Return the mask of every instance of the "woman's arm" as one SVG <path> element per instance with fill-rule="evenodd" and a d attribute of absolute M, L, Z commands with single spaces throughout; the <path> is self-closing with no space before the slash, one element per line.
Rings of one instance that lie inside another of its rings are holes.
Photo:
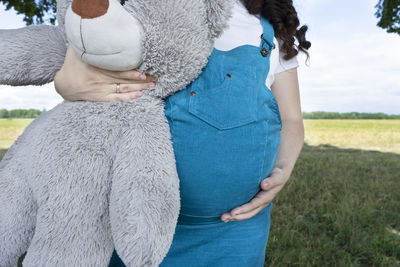
<path fill-rule="evenodd" d="M 141 91 L 155 86 L 156 78 L 152 76 L 143 74 L 135 70 L 123 71 L 112 71 L 100 69 L 85 63 L 73 50 L 69 45 L 67 50 L 64 63 L 60 70 L 56 74 L 54 80 L 56 90 L 65 100 L 74 101 L 84 100 L 89 101 L 110 101 L 131 99 L 135 99 L 141 96 Z M 121 93 L 116 93 L 116 83 L 121 83 L 120 89 Z"/>
<path fill-rule="evenodd" d="M 299 86 L 298 82 L 297 69 L 290 69 L 276 75 L 276 79 L 271 88 L 277 100 L 281 114 L 282 120 L 281 143 L 279 147 L 279 155 L 274 169 L 278 169 L 282 171 L 284 175 L 288 180 L 290 176 L 304 143 L 304 128 L 300 103 Z M 263 180 L 264 185 L 269 181 L 274 182 L 273 180 Z"/>
<path fill-rule="evenodd" d="M 297 73 L 297 69 L 295 68 L 276 74 L 274 82 L 271 89 L 277 100 L 282 119 L 281 142 L 279 148 L 279 154 L 275 165 L 269 177 L 264 179 L 260 185 L 262 190 L 248 203 L 233 209 L 229 212 L 222 215 L 221 218 L 224 222 L 231 221 L 236 221 L 248 219 L 254 216 L 262 209 L 269 205 L 269 204 L 283 187 L 289 179 L 297 159 L 304 143 L 304 129 L 300 102 L 298 78 Z"/>

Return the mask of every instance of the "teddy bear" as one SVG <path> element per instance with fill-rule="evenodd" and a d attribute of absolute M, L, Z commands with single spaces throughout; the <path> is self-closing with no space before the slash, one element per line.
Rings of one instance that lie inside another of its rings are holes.
<path fill-rule="evenodd" d="M 159 80 L 155 88 L 146 90 L 140 99 L 108 102 L 65 101 L 35 119 L 7 152 L 0 164 L 0 267 L 16 266 L 19 256 L 26 252 L 22 266 L 108 266 L 114 247 L 126 266 L 158 266 L 167 253 L 172 242 L 180 207 L 179 183 L 168 122 L 164 114 L 164 98 L 186 87 L 202 72 L 212 51 L 214 39 L 221 34 L 231 13 L 232 3 L 228 0 L 125 0 L 59 0 L 57 4 L 57 26 L 37 25 L 18 29 L 0 31 L 0 84 L 16 86 L 25 85 L 41 85 L 52 81 L 56 73 L 62 66 L 68 45 L 86 62 L 100 68 L 119 71 L 133 69 L 155 76 Z"/>

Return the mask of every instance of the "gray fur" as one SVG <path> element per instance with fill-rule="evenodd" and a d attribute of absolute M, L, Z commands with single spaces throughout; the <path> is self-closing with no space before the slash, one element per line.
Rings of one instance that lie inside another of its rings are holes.
<path fill-rule="evenodd" d="M 65 33 L 64 25 L 65 21 L 65 13 L 72 0 L 57 1 L 57 18 L 58 26 L 41 25 L 9 30 L 0 30 L 0 84 L 16 86 L 29 85 L 43 85 L 52 81 L 57 71 L 62 67 L 64 60 L 68 43 Z"/>
<path fill-rule="evenodd" d="M 58 27 L 43 25 L 38 26 L 31 26 L 23 28 L 10 30 L 0 30 L 0 84 L 13 85 L 13 86 L 22 85 L 42 85 L 51 82 L 54 78 L 55 74 L 61 67 L 64 61 L 66 50 L 66 41 L 65 37 Z"/>
<path fill-rule="evenodd" d="M 227 26 L 228 19 L 231 15 L 232 3 L 231 1 L 221 0 L 204 0 L 206 4 L 207 16 L 207 22 L 209 26 L 210 32 L 210 38 L 214 38 L 219 37 Z"/>
<path fill-rule="evenodd" d="M 83 101 L 75 102 L 64 102 L 35 119 L 9 150 L 0 164 L 0 267 L 16 266 L 18 257 L 26 250 L 23 266 L 107 266 L 114 246 L 126 266 L 158 266 L 168 251 L 171 244 L 180 208 L 179 185 L 168 122 L 164 114 L 164 97 L 182 89 L 199 75 L 212 49 L 213 38 L 221 32 L 231 11 L 230 1 L 216 0 L 193 1 L 187 0 L 138 0 L 126 2 L 125 8 L 140 20 L 146 35 L 144 61 L 140 69 L 156 75 L 159 81 L 158 86 L 139 99 L 121 102 L 96 103 Z M 48 26 L 34 26 L 12 31 L 0 31 L 0 83 L 13 85 L 40 84 L 50 81 L 62 64 L 66 46 L 64 31 Z M 58 1 L 58 18 L 61 27 L 67 5 L 65 1 Z"/>

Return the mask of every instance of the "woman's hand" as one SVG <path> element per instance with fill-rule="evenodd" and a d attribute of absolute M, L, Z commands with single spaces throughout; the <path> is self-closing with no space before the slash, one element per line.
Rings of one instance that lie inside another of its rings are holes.
<path fill-rule="evenodd" d="M 267 206 L 284 186 L 288 180 L 290 176 L 301 150 L 304 143 L 304 128 L 300 104 L 299 83 L 298 85 L 297 69 L 293 68 L 282 72 L 275 75 L 275 80 L 271 89 L 277 100 L 282 120 L 281 141 L 279 147 L 279 151 L 276 163 L 269 177 L 265 178 L 260 185 L 262 190 L 248 203 L 233 209 L 229 212 L 222 215 L 221 220 L 226 221 L 235 221 L 248 219 L 254 216 L 261 210 Z"/>
<path fill-rule="evenodd" d="M 93 101 L 108 101 L 119 100 L 136 99 L 142 95 L 141 91 L 155 86 L 156 80 L 154 77 L 146 75 L 134 70 L 126 71 L 110 71 L 98 68 L 90 65 L 81 60 L 79 56 L 74 52 L 70 45 L 66 53 L 64 64 L 60 70 L 55 74 L 54 82 L 56 90 L 65 100 L 74 101 L 80 100 Z M 116 93 L 116 84 L 120 84 L 120 93 Z"/>
<path fill-rule="evenodd" d="M 269 204 L 281 190 L 289 179 L 290 175 L 285 173 L 281 168 L 275 167 L 272 171 L 269 177 L 265 178 L 260 184 L 261 190 L 251 201 L 241 206 L 237 207 L 233 209 L 229 212 L 225 213 L 221 216 L 221 220 L 225 222 L 232 221 L 238 221 L 248 219 L 255 215 L 264 208 L 268 206 Z"/>

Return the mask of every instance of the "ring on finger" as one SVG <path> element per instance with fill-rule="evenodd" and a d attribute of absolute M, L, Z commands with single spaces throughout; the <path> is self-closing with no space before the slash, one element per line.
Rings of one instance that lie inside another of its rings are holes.
<path fill-rule="evenodd" d="M 121 93 L 121 87 L 119 83 L 117 83 L 116 86 L 116 93 L 119 94 Z"/>

